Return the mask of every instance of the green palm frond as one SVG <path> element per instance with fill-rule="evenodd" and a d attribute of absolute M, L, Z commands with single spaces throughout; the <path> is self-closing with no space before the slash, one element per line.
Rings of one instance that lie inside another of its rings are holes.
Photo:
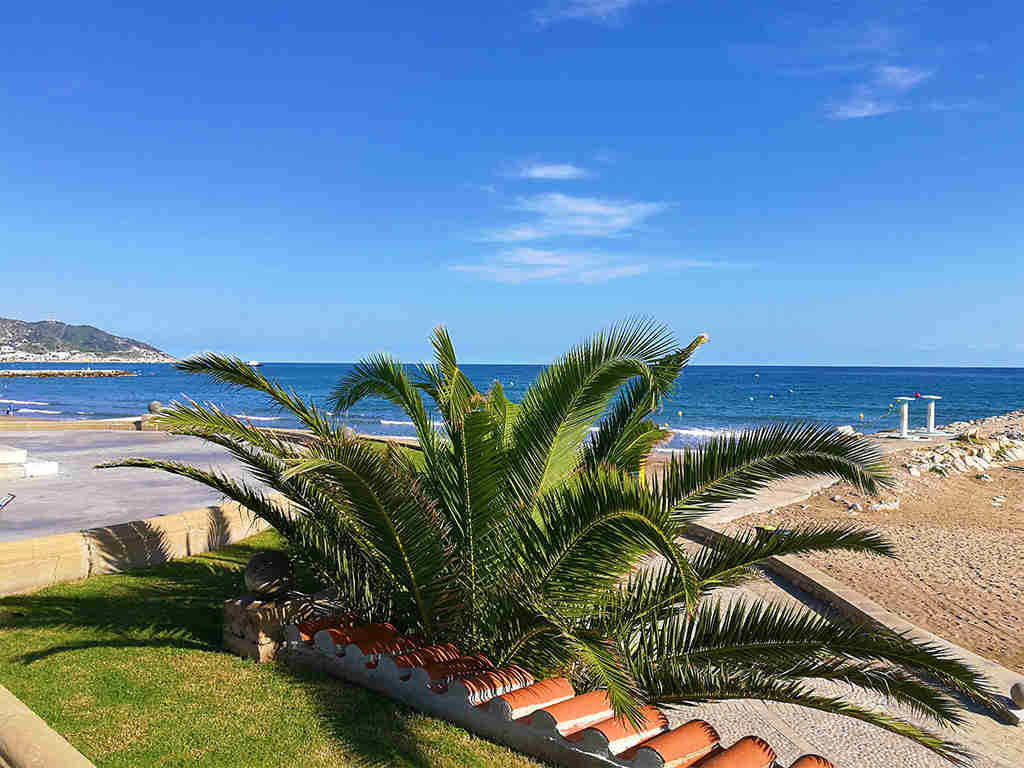
<path fill-rule="evenodd" d="M 676 347 L 675 339 L 667 329 L 646 319 L 633 319 L 602 332 L 576 347 L 547 367 L 525 393 L 516 422 L 512 455 L 517 491 L 525 504 L 531 505 L 539 493 L 560 483 L 578 462 L 580 447 L 590 428 L 602 414 L 621 386 L 634 377 L 653 377 L 652 366 Z"/>
<path fill-rule="evenodd" d="M 513 434 L 513 428 L 518 414 L 519 406 L 507 399 L 500 381 L 495 380 L 486 396 L 487 404 L 505 450 L 511 449 Z"/>
<path fill-rule="evenodd" d="M 880 485 L 888 484 L 888 470 L 877 445 L 863 436 L 840 434 L 828 425 L 801 423 L 797 422 L 764 426 L 710 439 L 698 447 L 676 452 L 656 483 L 666 505 L 676 510 L 679 522 L 689 522 L 719 505 L 752 496 L 772 482 L 789 477 L 825 475 L 846 481 L 870 493 L 875 493 Z"/>
<path fill-rule="evenodd" d="M 305 402 L 293 391 L 286 390 L 275 382 L 270 381 L 256 369 L 237 358 L 211 353 L 206 353 L 188 358 L 175 364 L 176 368 L 188 374 L 204 374 L 230 386 L 252 389 L 263 393 L 279 407 L 291 412 L 302 424 L 316 435 L 330 438 L 340 429 L 330 417 L 311 404 Z"/>
<path fill-rule="evenodd" d="M 152 421 L 155 426 L 174 433 L 205 437 L 209 435 L 223 435 L 257 448 L 279 458 L 295 456 L 299 449 L 295 443 L 281 438 L 269 431 L 255 426 L 247 420 L 225 413 L 215 405 L 187 399 L 187 405 L 175 402 L 165 407 Z"/>
<path fill-rule="evenodd" d="M 599 687 L 604 688 L 616 717 L 637 726 L 643 721 L 639 703 L 643 700 L 643 694 L 631 674 L 621 649 L 613 640 L 559 615 L 547 600 L 539 599 L 532 603 L 535 612 L 557 630 L 557 634 L 538 634 L 534 636 L 538 646 L 542 645 L 544 640 L 549 640 L 572 652 L 573 657 L 587 668 Z"/>
<path fill-rule="evenodd" d="M 329 398 L 336 411 L 343 414 L 367 397 L 375 396 L 388 401 L 400 408 L 412 421 L 421 447 L 430 461 L 436 452 L 436 435 L 418 389 L 410 379 L 403 365 L 396 359 L 386 354 L 376 354 L 358 363 L 354 368 L 338 385 Z"/>
<path fill-rule="evenodd" d="M 433 511 L 423 507 L 424 498 L 409 493 L 409 483 L 397 466 L 355 439 L 336 444 L 311 446 L 305 458 L 291 460 L 283 477 L 313 476 L 319 481 L 329 483 L 346 501 L 378 563 L 415 604 L 418 628 L 429 637 L 435 637 L 433 591 L 447 564 L 443 542 L 444 531 L 438 529 Z"/>
<path fill-rule="evenodd" d="M 553 600 L 571 603 L 599 600 L 648 553 L 657 553 L 669 561 L 678 573 L 684 588 L 684 600 L 691 604 L 696 598 L 696 579 L 689 561 L 675 542 L 677 531 L 668 512 L 657 504 L 647 489 L 636 480 L 620 473 L 600 471 L 576 476 L 564 485 L 543 495 L 538 503 L 536 524 L 523 521 L 520 534 L 524 575 L 531 587 Z"/>
<path fill-rule="evenodd" d="M 601 422 L 597 431 L 583 446 L 583 462 L 592 468 L 607 461 L 623 471 L 636 472 L 655 446 L 670 435 L 647 419 L 659 406 L 678 378 L 694 352 L 708 339 L 702 334 L 694 339 L 687 347 L 667 355 L 653 364 L 650 377 L 639 377 L 629 382 L 620 394 L 612 410 Z"/>
<path fill-rule="evenodd" d="M 803 609 L 786 607 L 771 603 L 734 600 L 726 606 L 719 600 L 704 600 L 692 616 L 675 615 L 660 622 L 658 632 L 637 633 L 634 649 L 638 663 L 648 661 L 655 665 L 671 662 L 693 665 L 741 665 L 756 669 L 763 663 L 778 667 L 824 656 L 888 664 L 934 679 L 949 692 L 971 698 L 1004 720 L 1012 718 L 1002 701 L 982 675 L 957 659 L 947 650 L 934 644 L 914 641 L 892 633 L 833 622 Z"/>
<path fill-rule="evenodd" d="M 754 528 L 717 539 L 714 545 L 704 547 L 691 559 L 703 592 L 717 588 L 736 585 L 744 580 L 751 567 L 771 557 L 806 554 L 811 552 L 842 551 L 873 554 L 893 558 L 897 556 L 893 546 L 877 532 L 845 524 L 809 524 L 763 534 Z"/>
<path fill-rule="evenodd" d="M 435 353 L 441 385 L 437 392 L 435 399 L 444 416 L 449 431 L 458 429 L 463 418 L 474 406 L 474 400 L 479 394 L 459 368 L 452 342 L 444 326 L 438 326 L 432 335 L 431 340 Z"/>
<path fill-rule="evenodd" d="M 972 755 L 965 747 L 932 731 L 918 726 L 902 718 L 834 696 L 820 694 L 805 682 L 774 677 L 754 669 L 737 672 L 700 666 L 672 665 L 654 669 L 648 668 L 638 683 L 652 701 L 663 704 L 693 705 L 710 702 L 744 699 L 762 700 L 791 704 L 856 719 L 891 732 L 915 742 L 955 765 L 969 767 Z"/>

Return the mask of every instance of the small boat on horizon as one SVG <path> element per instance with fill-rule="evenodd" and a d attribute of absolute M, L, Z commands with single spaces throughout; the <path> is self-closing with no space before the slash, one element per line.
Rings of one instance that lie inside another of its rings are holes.
<path fill-rule="evenodd" d="M 247 360 L 247 365 L 251 367 L 259 367 L 263 364 L 260 361 L 256 360 L 249 360 L 248 362 Z"/>

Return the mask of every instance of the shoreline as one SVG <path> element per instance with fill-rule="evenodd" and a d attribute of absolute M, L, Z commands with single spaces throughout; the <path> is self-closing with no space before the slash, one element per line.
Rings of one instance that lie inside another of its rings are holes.
<path fill-rule="evenodd" d="M 102 417 L 82 416 L 78 418 L 67 417 L 57 418 L 46 418 L 42 416 L 5 416 L 0 413 L 0 433 L 4 430 L 4 424 L 20 427 L 36 425 L 42 428 L 60 429 L 67 428 L 58 425 L 76 425 L 76 428 L 84 428 L 80 425 L 92 424 L 98 429 L 103 429 L 106 423 L 117 423 L 137 421 L 149 421 L 151 414 L 145 414 Z M 936 425 L 937 430 L 949 432 L 954 436 L 965 431 L 984 428 L 1002 420 L 1024 417 L 1024 409 L 1014 409 L 969 420 L 961 420 Z M 393 440 L 403 442 L 418 442 L 414 435 L 400 435 L 356 432 L 361 437 L 366 437 L 382 440 Z M 863 436 L 878 439 L 891 439 L 895 433 L 895 429 L 886 429 L 873 432 L 857 433 Z M 651 452 L 650 459 L 660 455 L 664 457 L 683 449 L 673 448 L 664 448 L 656 446 Z M 262 426 L 261 429 L 285 433 L 300 434 L 306 431 L 298 428 Z M 927 441 L 921 441 L 921 446 L 926 445 Z M 0 369 L 0 376 L 6 372 Z M 128 376 L 138 375 L 128 372 Z M 729 431 L 729 427 L 722 430 Z"/>

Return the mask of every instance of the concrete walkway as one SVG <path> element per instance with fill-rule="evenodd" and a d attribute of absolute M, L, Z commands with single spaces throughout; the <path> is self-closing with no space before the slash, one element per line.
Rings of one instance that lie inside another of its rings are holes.
<path fill-rule="evenodd" d="M 222 499 L 218 494 L 191 480 L 152 470 L 134 469 L 93 469 L 97 463 L 130 456 L 139 456 L 180 461 L 241 476 L 241 467 L 226 451 L 199 439 L 156 432 L 100 431 L 0 432 L 0 442 L 27 449 L 30 457 L 58 461 L 60 473 L 54 477 L 6 480 L 0 487 L 0 494 L 13 493 L 17 498 L 0 513 L 0 541 L 26 539 L 143 519 L 221 503 Z"/>

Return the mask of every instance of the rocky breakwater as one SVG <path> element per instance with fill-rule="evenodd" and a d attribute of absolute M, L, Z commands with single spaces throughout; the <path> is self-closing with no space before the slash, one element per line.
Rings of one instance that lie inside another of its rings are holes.
<path fill-rule="evenodd" d="M 103 369 L 7 369 L 0 371 L 0 378 L 106 378 L 136 376 L 135 372 L 123 370 Z"/>
<path fill-rule="evenodd" d="M 904 461 L 902 466 L 911 477 L 919 477 L 926 472 L 932 472 L 942 476 L 948 476 L 952 474 L 974 473 L 979 480 L 992 481 L 987 471 L 990 467 L 1024 461 L 1024 412 L 1015 412 L 1004 416 L 947 425 L 945 429 L 956 433 L 956 437 L 951 441 L 925 449 L 911 449 L 903 455 Z"/>

